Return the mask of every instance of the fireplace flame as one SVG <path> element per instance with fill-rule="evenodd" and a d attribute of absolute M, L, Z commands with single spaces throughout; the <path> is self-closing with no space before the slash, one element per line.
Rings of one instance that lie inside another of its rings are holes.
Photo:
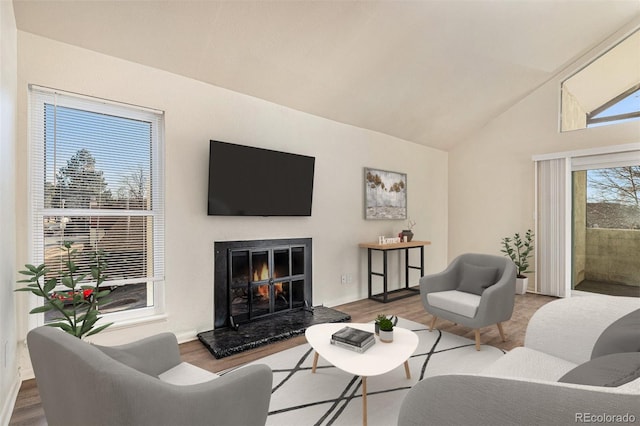
<path fill-rule="evenodd" d="M 253 281 L 258 281 L 265 280 L 269 278 L 269 271 L 267 263 L 263 263 L 262 266 L 255 270 L 254 269 L 253 276 Z"/>
<path fill-rule="evenodd" d="M 263 264 L 253 271 L 253 281 L 263 281 L 269 279 L 269 269 L 267 263 L 261 263 Z M 264 298 L 269 298 L 269 289 L 268 285 L 261 285 L 256 288 L 257 295 L 258 294 Z M 283 293 L 283 287 L 282 283 L 273 283 L 274 291 L 274 296 L 278 296 L 279 294 Z M 274 277 L 272 278 L 277 278 L 274 272 Z"/>

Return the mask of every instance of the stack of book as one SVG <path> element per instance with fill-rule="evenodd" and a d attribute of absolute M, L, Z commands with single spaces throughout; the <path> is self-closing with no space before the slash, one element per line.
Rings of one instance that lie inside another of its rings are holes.
<path fill-rule="evenodd" d="M 332 334 L 330 343 L 360 353 L 364 352 L 372 346 L 375 342 L 374 333 L 346 326 L 333 334 Z"/>

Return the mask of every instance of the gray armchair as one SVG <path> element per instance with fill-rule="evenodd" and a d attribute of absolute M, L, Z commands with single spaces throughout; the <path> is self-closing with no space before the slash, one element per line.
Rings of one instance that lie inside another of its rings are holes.
<path fill-rule="evenodd" d="M 438 317 L 474 329 L 475 335 L 476 349 L 480 351 L 480 328 L 493 324 L 497 325 L 501 338 L 506 340 L 501 322 L 509 320 L 513 311 L 515 295 L 516 268 L 514 263 L 505 257 L 483 254 L 470 253 L 457 256 L 443 272 L 425 276 L 420 279 L 420 293 L 425 310 L 433 316 L 430 326 L 431 332 Z"/>
<path fill-rule="evenodd" d="M 177 340 L 172 333 L 164 333 L 122 346 L 104 347 L 88 343 L 54 328 L 44 326 L 30 331 L 27 337 L 30 356 L 47 421 L 50 426 L 97 425 L 258 425 L 265 425 L 271 395 L 272 375 L 270 368 L 264 365 L 255 365 L 237 369 L 220 376 L 181 361 Z"/>

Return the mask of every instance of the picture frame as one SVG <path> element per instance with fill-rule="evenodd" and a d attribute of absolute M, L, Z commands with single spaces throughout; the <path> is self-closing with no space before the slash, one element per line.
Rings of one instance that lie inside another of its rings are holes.
<path fill-rule="evenodd" d="M 407 177 L 406 173 L 397 172 L 368 167 L 364 167 L 364 171 L 365 219 L 370 220 L 386 220 L 407 219 Z"/>

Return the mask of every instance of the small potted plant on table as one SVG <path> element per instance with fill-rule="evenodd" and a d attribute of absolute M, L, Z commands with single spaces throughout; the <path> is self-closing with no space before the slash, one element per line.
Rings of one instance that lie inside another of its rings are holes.
<path fill-rule="evenodd" d="M 387 343 L 393 341 L 393 329 L 394 325 L 392 319 L 385 317 L 378 320 L 377 319 L 377 323 L 379 328 L 379 333 L 380 341 Z"/>

